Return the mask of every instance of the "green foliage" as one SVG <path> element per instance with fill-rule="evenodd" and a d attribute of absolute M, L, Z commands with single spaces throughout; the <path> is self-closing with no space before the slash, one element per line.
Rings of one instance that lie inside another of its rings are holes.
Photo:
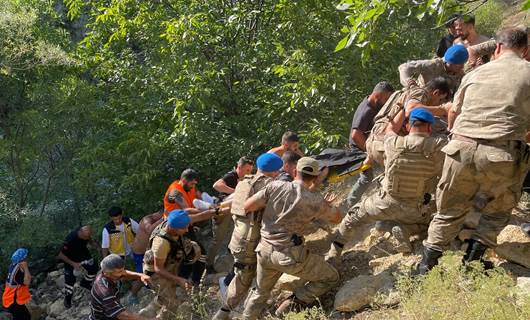
<path fill-rule="evenodd" d="M 505 9 L 505 5 L 500 1 L 488 1 L 483 5 L 478 8 L 474 13 L 475 17 L 475 24 L 477 32 L 484 35 L 489 36 L 494 36 L 499 29 L 501 25 L 503 17 L 500 13 Z"/>
<path fill-rule="evenodd" d="M 513 280 L 503 269 L 497 268 L 492 270 L 484 271 L 482 264 L 477 262 L 466 268 L 461 265 L 462 256 L 457 254 L 448 254 L 441 259 L 441 263 L 425 276 L 415 278 L 405 275 L 398 278 L 397 287 L 401 302 L 398 308 L 376 311 L 368 318 L 375 319 L 416 319 L 421 320 L 452 319 L 452 318 L 465 320 L 480 319 L 505 320 L 514 319 L 527 319 L 530 315 L 530 301 L 518 291 Z"/>

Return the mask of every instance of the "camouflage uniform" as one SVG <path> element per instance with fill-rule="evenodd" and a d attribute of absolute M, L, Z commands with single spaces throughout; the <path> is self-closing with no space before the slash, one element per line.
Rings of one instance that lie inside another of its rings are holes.
<path fill-rule="evenodd" d="M 458 115 L 453 128 L 454 137 L 443 150 L 446 155 L 443 170 L 443 174 L 437 189 L 437 212 L 429 228 L 428 238 L 425 243 L 427 248 L 438 252 L 447 248 L 450 241 L 455 238 L 461 227 L 465 217 L 475 202 L 482 202 L 482 215 L 477 230 L 471 238 L 490 247 L 495 247 L 497 235 L 508 223 L 511 211 L 520 197 L 522 181 L 528 168 L 528 159 L 526 153 L 525 135 L 529 127 L 530 103 L 530 64 L 507 50 L 495 60 L 478 68 L 464 77 L 462 84 L 454 99 L 453 109 Z"/>
<path fill-rule="evenodd" d="M 421 60 L 411 61 L 404 63 L 399 66 L 400 82 L 404 87 L 408 87 L 408 80 L 413 79 L 417 81 L 418 86 L 423 87 L 431 80 L 440 76 L 445 78 L 449 81 L 449 86 L 453 92 L 456 91 L 459 86 L 464 73 L 462 72 L 456 74 L 450 73 L 446 70 L 445 63 L 441 57 L 429 60 Z"/>
<path fill-rule="evenodd" d="M 262 211 L 245 214 L 246 213 L 243 207 L 245 200 L 263 188 L 272 181 L 272 178 L 261 174 L 255 175 L 248 175 L 237 185 L 233 196 L 231 214 L 232 212 L 234 223 L 234 229 L 231 240 L 229 244 L 229 248 L 234 258 L 234 271 L 235 275 L 228 286 L 226 301 L 223 301 L 223 307 L 229 310 L 236 308 L 242 300 L 246 297 L 256 275 L 256 266 L 257 262 L 255 250 L 259 242 L 261 225 Z"/>
<path fill-rule="evenodd" d="M 144 256 L 144 273 L 151 276 L 151 287 L 157 294 L 156 299 L 145 309 L 151 309 L 155 312 L 160 309 L 157 319 L 173 318 L 179 305 L 187 299 L 186 293 L 181 289 L 179 294 L 175 294 L 178 289 L 176 282 L 167 279 L 155 273 L 154 266 L 154 258 L 165 259 L 165 269 L 173 275 L 177 275 L 180 267 L 183 262 L 190 263 L 198 259 L 200 255 L 200 248 L 198 244 L 184 237 L 167 235 L 166 228 L 167 223 L 163 222 L 154 229 L 150 237 L 150 245 Z"/>
<path fill-rule="evenodd" d="M 295 295 L 297 299 L 306 303 L 310 303 L 337 284 L 339 280 L 338 271 L 324 260 L 322 256 L 311 253 L 304 244 L 302 237 L 317 229 L 315 222 L 319 220 L 330 221 L 336 213 L 335 209 L 328 205 L 320 193 L 310 191 L 297 181 L 293 182 L 276 181 L 270 184 L 263 190 L 254 195 L 252 199 L 266 203 L 263 218 L 260 242 L 256 250 L 258 257 L 256 284 L 245 304 L 243 319 L 257 319 L 261 317 L 272 289 L 277 281 L 283 273 L 294 275 L 308 281 L 305 286 L 296 290 Z"/>
<path fill-rule="evenodd" d="M 394 92 L 385 104 L 374 118 L 374 125 L 366 142 L 366 151 L 371 159 L 381 166 L 384 166 L 384 144 L 385 130 L 390 120 L 394 118 L 400 111 L 405 109 L 406 106 L 409 102 L 414 101 L 425 104 L 428 98 L 428 91 L 422 88 L 414 87 L 415 88 L 405 89 Z M 401 135 L 407 134 L 403 129 L 400 133 Z"/>
<path fill-rule="evenodd" d="M 442 170 L 442 147 L 447 144 L 447 138 L 443 136 L 432 136 L 420 133 L 413 133 L 406 136 L 399 136 L 395 134 L 386 134 L 384 145 L 386 168 L 382 187 L 378 192 L 365 199 L 358 205 L 352 207 L 340 224 L 338 237 L 336 241 L 343 245 L 357 234 L 362 234 L 360 228 L 366 224 L 378 221 L 394 221 L 406 225 L 422 225 L 427 226 L 430 220 L 430 215 L 424 202 L 424 195 L 433 191 Z"/>

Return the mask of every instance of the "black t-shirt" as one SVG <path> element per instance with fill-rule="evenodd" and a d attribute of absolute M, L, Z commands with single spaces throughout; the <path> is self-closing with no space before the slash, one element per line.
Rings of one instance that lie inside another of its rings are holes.
<path fill-rule="evenodd" d="M 233 188 L 235 189 L 238 183 L 239 179 L 239 177 L 236 171 L 234 170 L 232 170 L 224 175 L 221 179 L 223 180 L 228 187 Z M 227 196 L 229 195 L 225 193 L 220 193 L 220 198 L 223 199 Z"/>
<path fill-rule="evenodd" d="M 80 262 L 91 259 L 90 253 L 87 247 L 88 241 L 83 239 L 79 238 L 78 234 L 79 228 L 70 233 L 66 238 L 63 244 L 63 248 L 61 250 L 62 253 L 71 260 L 75 262 Z"/>
<path fill-rule="evenodd" d="M 436 55 L 441 58 L 443 58 L 448 48 L 452 46 L 455 39 L 454 35 L 448 34 L 442 38 L 439 43 L 436 51 Z"/>
<path fill-rule="evenodd" d="M 368 98 L 365 98 L 358 107 L 355 112 L 352 122 L 349 138 L 349 143 L 352 147 L 355 144 L 351 136 L 351 132 L 354 128 L 363 132 L 368 136 L 371 130 L 374 125 L 374 119 L 377 114 L 379 110 L 369 104 Z"/>

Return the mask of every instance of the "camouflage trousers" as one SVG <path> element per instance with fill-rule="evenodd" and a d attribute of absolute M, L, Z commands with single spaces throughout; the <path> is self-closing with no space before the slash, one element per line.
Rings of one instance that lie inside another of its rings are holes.
<path fill-rule="evenodd" d="M 213 237 L 210 245 L 207 251 L 206 264 L 208 266 L 214 266 L 215 259 L 222 247 L 226 244 L 226 240 L 231 236 L 234 225 L 230 215 L 224 215 L 213 218 L 212 221 Z"/>
<path fill-rule="evenodd" d="M 519 143 L 515 142 L 507 142 L 494 145 L 480 144 L 468 141 L 452 140 L 443 150 L 446 154 L 442 176 L 437 189 L 437 212 L 429 227 L 427 239 L 424 244 L 431 249 L 442 251 L 448 248 L 450 241 L 456 237 L 462 226 L 465 218 L 475 204 L 482 213 L 477 229 L 471 237 L 490 247 L 495 247 L 497 235 L 507 225 L 512 210 L 516 205 L 521 195 L 522 182 L 528 169 L 527 159 L 523 161 Z"/>
<path fill-rule="evenodd" d="M 325 261 L 323 256 L 310 253 L 308 249 L 303 245 L 286 248 L 282 250 L 277 250 L 268 246 L 262 246 L 261 243 L 257 250 L 258 265 L 257 266 L 256 287 L 252 290 L 250 295 L 246 302 L 243 315 L 243 319 L 261 319 L 268 299 L 274 286 L 282 274 L 285 273 L 301 278 L 308 281 L 303 287 L 297 289 L 295 293 L 296 298 L 306 303 L 310 303 L 338 284 L 340 277 L 338 271 L 330 264 Z"/>
<path fill-rule="evenodd" d="M 419 225 L 423 225 L 426 230 L 429 223 L 431 215 L 428 207 L 422 204 L 422 198 L 415 202 L 399 200 L 386 193 L 382 188 L 377 192 L 364 199 L 359 203 L 351 208 L 339 225 L 336 241 L 343 244 L 353 240 L 357 242 L 367 224 L 373 223 L 379 221 L 391 221 L 410 230 L 417 230 Z"/>
<path fill-rule="evenodd" d="M 151 277 L 151 287 L 156 293 L 155 299 L 151 303 L 150 308 L 158 311 L 157 319 L 174 319 L 178 311 L 178 307 L 187 299 L 187 295 L 185 291 L 179 287 L 178 287 L 176 283 L 160 276 L 155 273 Z M 165 267 L 169 272 L 176 275 L 179 268 L 178 264 L 170 264 Z"/>
<path fill-rule="evenodd" d="M 232 252 L 234 259 L 234 276 L 227 289 L 227 295 L 223 307 L 229 310 L 235 309 L 244 299 L 247 295 L 252 285 L 253 281 L 256 276 L 257 261 L 255 252 L 244 252 Z"/>

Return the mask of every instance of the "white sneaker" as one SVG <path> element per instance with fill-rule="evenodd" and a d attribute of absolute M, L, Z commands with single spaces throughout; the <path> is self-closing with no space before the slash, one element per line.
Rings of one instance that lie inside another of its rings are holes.
<path fill-rule="evenodd" d="M 206 192 L 202 192 L 202 199 L 203 201 L 208 203 L 210 204 L 214 204 L 214 198 L 211 196 Z"/>

